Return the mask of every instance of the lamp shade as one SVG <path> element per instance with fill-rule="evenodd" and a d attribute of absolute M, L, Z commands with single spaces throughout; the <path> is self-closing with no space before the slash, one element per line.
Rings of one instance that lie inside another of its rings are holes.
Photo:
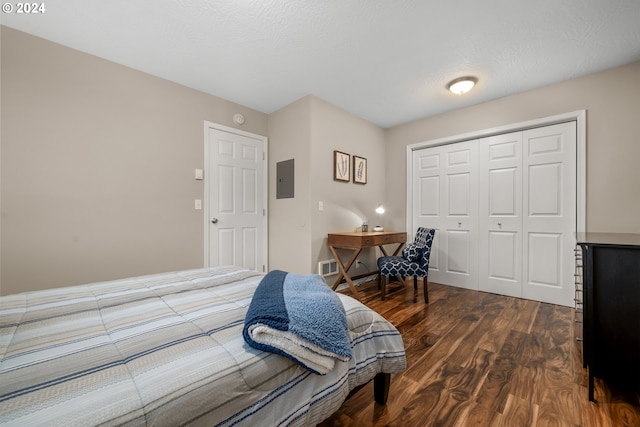
<path fill-rule="evenodd" d="M 376 208 L 377 218 L 377 222 L 378 224 L 380 223 L 379 219 L 381 214 L 384 214 L 385 210 L 383 206 L 381 205 L 380 205 Z M 376 231 L 382 231 L 384 230 L 382 226 L 376 225 L 373 230 Z"/>

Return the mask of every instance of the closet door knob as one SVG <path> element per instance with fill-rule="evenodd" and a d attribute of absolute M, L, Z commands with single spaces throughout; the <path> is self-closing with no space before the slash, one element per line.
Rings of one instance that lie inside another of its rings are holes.
<path fill-rule="evenodd" d="M 211 223 L 216 224 L 218 221 L 218 219 L 216 218 L 212 218 L 211 221 Z"/>

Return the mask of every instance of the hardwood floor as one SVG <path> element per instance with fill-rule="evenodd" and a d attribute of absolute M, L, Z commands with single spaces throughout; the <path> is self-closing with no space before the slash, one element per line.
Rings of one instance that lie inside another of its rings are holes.
<path fill-rule="evenodd" d="M 374 403 L 372 385 L 365 387 L 349 399 L 340 410 L 319 426 L 339 426 L 425 426 L 537 426 L 582 426 L 587 427 L 640 426 L 640 395 L 625 396 L 611 389 L 596 378 L 595 403 L 588 402 L 586 370 L 582 368 L 580 344 L 575 341 L 575 334 L 579 331 L 572 308 L 429 283 L 429 304 L 425 306 L 421 289 L 414 291 L 412 286 L 402 287 L 396 283 L 390 284 L 386 301 L 381 301 L 375 282 L 361 285 L 364 303 L 381 314 L 396 326 L 402 334 L 406 349 L 408 369 L 402 374 L 392 376 L 388 402 L 385 406 Z"/>

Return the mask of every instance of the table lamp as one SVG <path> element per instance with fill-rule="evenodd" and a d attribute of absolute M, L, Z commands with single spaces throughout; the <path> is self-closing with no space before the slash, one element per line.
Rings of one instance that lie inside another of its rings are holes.
<path fill-rule="evenodd" d="M 383 206 L 381 205 L 380 205 L 376 208 L 377 218 L 377 224 L 381 223 L 380 222 L 379 217 L 380 219 L 380 215 L 384 214 L 385 210 Z M 373 229 L 373 231 L 380 232 L 378 231 L 383 231 L 384 229 L 382 226 L 378 225 L 376 225 Z"/>

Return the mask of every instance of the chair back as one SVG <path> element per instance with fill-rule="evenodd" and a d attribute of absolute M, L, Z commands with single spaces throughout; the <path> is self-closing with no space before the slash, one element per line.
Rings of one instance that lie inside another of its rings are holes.
<path fill-rule="evenodd" d="M 420 262 L 421 266 L 426 266 L 428 267 L 431 249 L 436 230 L 434 229 L 423 227 L 419 227 L 414 240 L 414 244 L 422 248 L 422 256 Z"/>

